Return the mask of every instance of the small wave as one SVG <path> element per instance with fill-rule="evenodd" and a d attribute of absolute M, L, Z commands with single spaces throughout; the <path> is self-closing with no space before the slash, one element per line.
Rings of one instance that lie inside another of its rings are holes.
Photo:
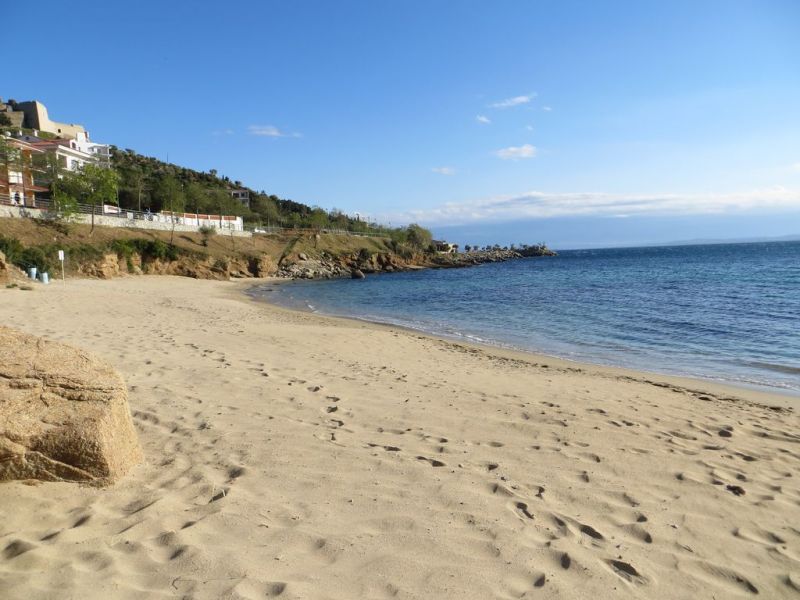
<path fill-rule="evenodd" d="M 746 365 L 766 370 L 788 374 L 795 375 L 800 375 L 800 367 L 794 367 L 794 366 L 772 363 L 753 361 L 748 361 L 741 363 Z"/>

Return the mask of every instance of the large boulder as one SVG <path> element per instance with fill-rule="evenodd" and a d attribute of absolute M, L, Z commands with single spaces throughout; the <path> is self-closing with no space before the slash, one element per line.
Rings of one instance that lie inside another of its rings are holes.
<path fill-rule="evenodd" d="M 128 407 L 126 387 L 120 375 L 106 363 L 81 350 L 0 326 L 0 452 L 0 481 L 37 479 L 47 481 L 70 481 L 106 484 L 118 479 L 143 458 Z"/>
<path fill-rule="evenodd" d="M 4 254 L 0 251 L 0 282 L 6 282 L 10 280 L 11 276 L 11 272 L 10 267 L 8 263 Z"/>
<path fill-rule="evenodd" d="M 0 283 L 7 283 L 14 280 L 24 278 L 24 273 L 19 269 L 8 261 L 4 253 L 0 252 Z"/>

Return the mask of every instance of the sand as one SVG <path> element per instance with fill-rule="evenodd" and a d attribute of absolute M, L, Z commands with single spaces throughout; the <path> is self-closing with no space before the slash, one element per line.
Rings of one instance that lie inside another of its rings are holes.
<path fill-rule="evenodd" d="M 29 291 L 0 289 L 0 314 L 3 324 L 87 349 L 110 361 L 123 374 L 146 461 L 108 489 L 60 483 L 0 484 L 0 597 L 5 599 L 212 598 L 477 598 L 800 598 L 800 423 L 797 399 L 660 376 L 567 363 L 550 358 L 463 345 L 390 328 L 288 311 L 258 303 L 242 295 L 243 285 L 167 277 L 134 277 L 109 281 L 74 280 Z"/>

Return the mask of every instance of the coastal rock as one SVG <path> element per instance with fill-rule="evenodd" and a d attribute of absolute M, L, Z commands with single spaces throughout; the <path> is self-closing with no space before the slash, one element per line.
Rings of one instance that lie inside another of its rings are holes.
<path fill-rule="evenodd" d="M 19 269 L 9 262 L 4 254 L 0 251 L 0 282 L 5 283 L 15 279 L 19 279 L 25 276 Z"/>
<path fill-rule="evenodd" d="M 105 484 L 115 481 L 141 460 L 142 456 L 129 410 L 125 383 L 117 372 L 104 362 L 81 350 L 6 328 L 0 327 L 0 420 L 0 481 L 17 480 L 69 481 Z"/>
<path fill-rule="evenodd" d="M 4 254 L 0 251 L 0 282 L 5 282 L 10 279 L 10 275 L 9 266 L 7 262 Z"/>
<path fill-rule="evenodd" d="M 78 270 L 83 274 L 92 277 L 103 279 L 108 279 L 119 276 L 121 272 L 119 260 L 117 254 L 113 253 L 109 253 L 104 255 L 101 259 L 95 262 L 91 262 L 84 265 Z"/>
<path fill-rule="evenodd" d="M 275 275 L 277 271 L 277 265 L 275 259 L 271 256 L 265 253 L 259 256 L 259 257 L 251 259 L 250 264 L 250 270 L 254 277 L 265 277 Z"/>
<path fill-rule="evenodd" d="M 353 269 L 351 272 L 351 278 L 354 279 L 363 279 L 365 278 L 365 274 L 359 269 Z"/>

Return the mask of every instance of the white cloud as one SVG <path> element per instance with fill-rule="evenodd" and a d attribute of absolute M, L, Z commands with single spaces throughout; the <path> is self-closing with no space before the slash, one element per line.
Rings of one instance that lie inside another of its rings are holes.
<path fill-rule="evenodd" d="M 503 109 L 523 105 L 531 102 L 536 96 L 535 92 L 527 95 L 522 95 L 509 98 L 494 103 L 490 105 L 492 108 Z"/>
<path fill-rule="evenodd" d="M 447 176 L 451 176 L 456 174 L 456 169 L 452 167 L 443 166 L 445 167 L 436 167 L 431 169 L 432 172 Z"/>
<path fill-rule="evenodd" d="M 800 162 L 797 162 L 791 165 L 791 169 L 795 171 L 800 172 Z"/>
<path fill-rule="evenodd" d="M 549 106 L 544 106 L 543 105 L 542 110 L 546 112 L 551 112 L 553 109 Z"/>
<path fill-rule="evenodd" d="M 486 124 L 490 124 L 491 120 L 487 117 L 483 115 L 478 115 L 477 114 L 476 119 L 479 123 Z"/>
<path fill-rule="evenodd" d="M 495 151 L 494 154 L 498 157 L 504 160 L 514 160 L 532 158 L 536 156 L 537 150 L 532 144 L 525 144 L 517 147 L 513 146 Z"/>
<path fill-rule="evenodd" d="M 279 128 L 272 125 L 252 125 L 248 127 L 248 131 L 251 135 L 267 137 L 290 137 L 297 138 L 302 137 L 302 134 L 295 132 L 291 133 L 283 132 Z"/>
<path fill-rule="evenodd" d="M 233 135 L 234 131 L 231 129 L 222 129 L 220 130 L 216 130 L 212 132 L 212 135 L 217 136 L 222 136 Z"/>
<path fill-rule="evenodd" d="M 461 224 L 480 221 L 492 222 L 503 222 L 512 220 L 578 216 L 617 217 L 714 214 L 740 213 L 750 211 L 763 211 L 778 212 L 788 210 L 800 210 L 800 190 L 792 190 L 779 186 L 733 193 L 715 194 L 615 194 L 596 192 L 554 193 L 534 191 L 515 196 L 499 196 L 486 199 L 456 203 L 449 203 L 432 209 L 416 210 L 386 217 L 393 222 L 422 222 L 430 224 Z"/>
<path fill-rule="evenodd" d="M 525 129 L 528 131 L 533 131 L 534 129 L 532 125 L 526 125 Z"/>

